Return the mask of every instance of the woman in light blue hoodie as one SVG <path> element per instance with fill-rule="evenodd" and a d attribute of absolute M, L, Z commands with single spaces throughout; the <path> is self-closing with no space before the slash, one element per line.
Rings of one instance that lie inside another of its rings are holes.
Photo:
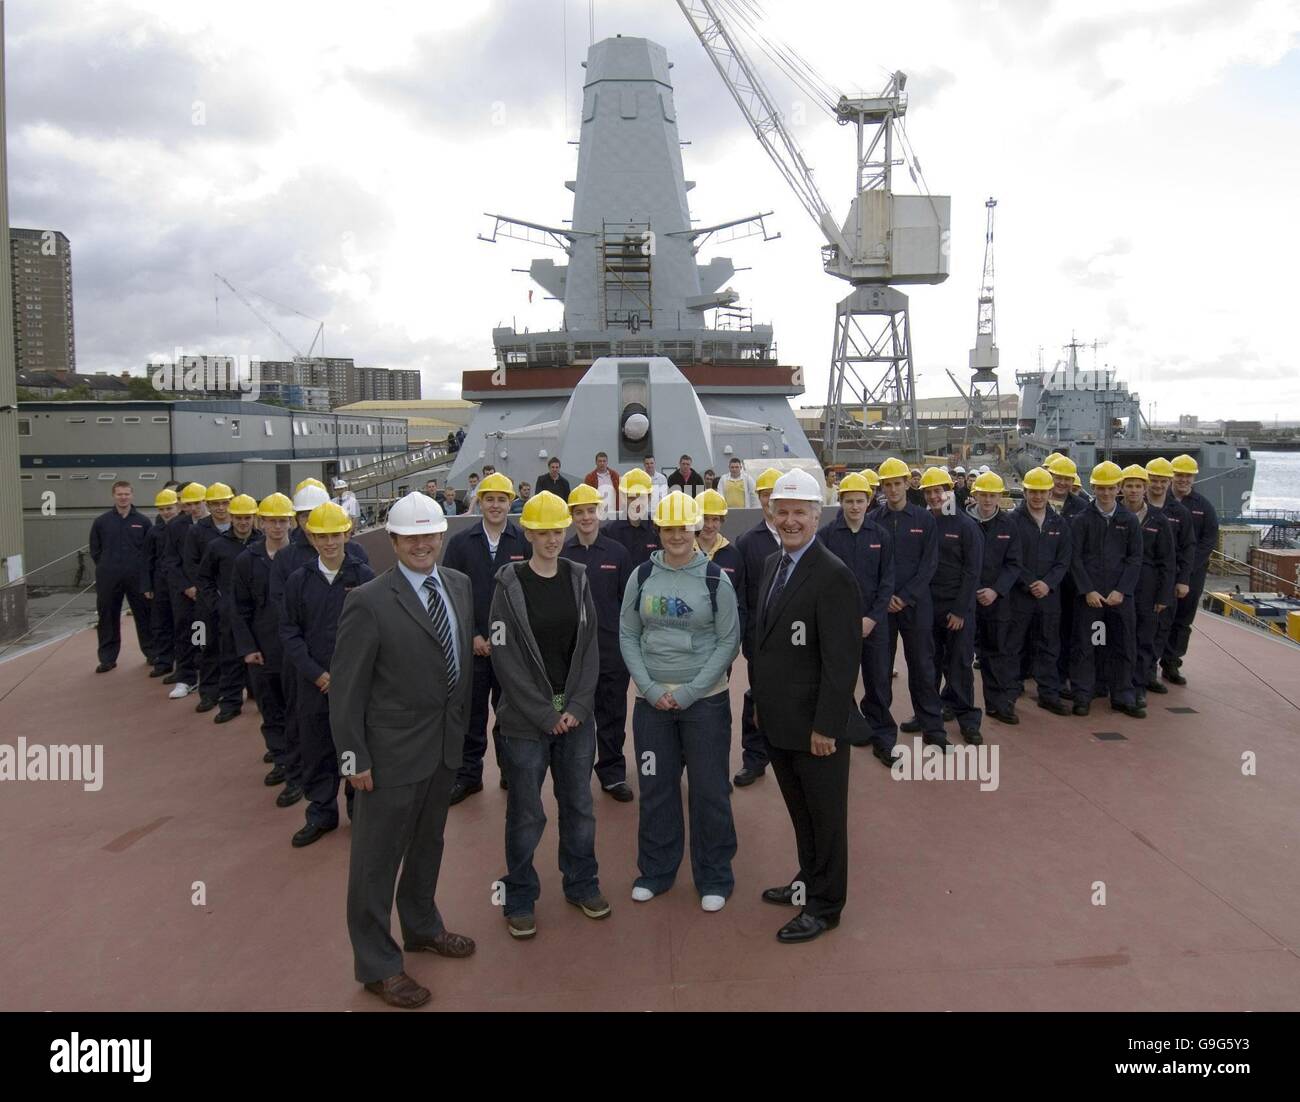
<path fill-rule="evenodd" d="M 683 762 L 688 773 L 692 874 L 704 911 L 720 911 L 735 885 L 731 865 L 737 845 L 730 803 L 731 712 L 727 672 L 738 651 L 740 638 L 736 595 L 727 576 L 694 545 L 701 510 L 695 500 L 676 490 L 661 500 L 655 515 L 663 547 L 628 579 L 620 616 L 620 651 L 638 692 L 632 722 L 641 797 L 638 842 L 638 876 L 632 898 L 642 903 L 671 888 L 683 856 L 685 831 L 680 793 Z"/>

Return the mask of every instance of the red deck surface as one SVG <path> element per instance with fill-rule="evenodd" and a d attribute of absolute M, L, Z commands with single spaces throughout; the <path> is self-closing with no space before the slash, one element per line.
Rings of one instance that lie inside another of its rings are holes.
<path fill-rule="evenodd" d="M 761 889 L 787 881 L 795 870 L 792 831 L 772 775 L 732 796 L 739 838 L 735 893 L 722 913 L 703 914 L 684 865 L 673 891 L 644 905 L 632 903 L 637 807 L 595 794 L 602 885 L 614 908 L 611 918 L 593 923 L 562 901 L 553 811 L 536 861 L 542 884 L 536 939 L 516 944 L 490 901 L 490 883 L 503 873 L 504 797 L 489 753 L 485 791 L 451 810 L 438 902 L 451 929 L 476 937 L 479 951 L 467 961 L 408 954 L 407 970 L 434 991 L 433 1009 L 608 1010 L 806 1009 L 1267 1010 L 1300 1009 L 1300 651 L 1202 613 L 1185 669 L 1192 684 L 1151 700 L 1145 722 L 1112 713 L 1103 701 L 1088 719 L 1055 717 L 1022 700 L 1019 728 L 986 722 L 986 738 L 1000 745 L 1000 789 L 982 793 L 976 783 L 896 782 L 864 749 L 852 752 L 850 897 L 840 928 L 807 945 L 780 946 L 773 934 L 792 912 L 760 902 Z M 164 694 L 128 640 L 116 672 L 95 676 L 93 633 L 86 632 L 0 666 L 0 740 L 104 743 L 104 782 L 96 793 L 75 782 L 0 782 L 4 947 L 0 968 L 0 1010 L 383 1010 L 353 980 L 344 911 L 348 826 L 303 851 L 290 848 L 304 808 L 277 809 L 267 788 L 255 710 L 220 728 Z M 191 905 L 192 882 L 206 884 L 207 906 Z M 1093 881 L 1106 882 L 1106 906 L 1092 904 Z M 1257 755 L 1257 776 L 1242 776 L 1244 752 Z M 1119 731 L 1128 741 L 1098 741 L 1096 731 Z"/>

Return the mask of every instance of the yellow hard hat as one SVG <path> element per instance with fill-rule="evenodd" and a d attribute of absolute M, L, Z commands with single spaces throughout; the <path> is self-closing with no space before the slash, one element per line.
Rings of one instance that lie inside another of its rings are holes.
<path fill-rule="evenodd" d="M 907 464 L 895 457 L 889 457 L 878 466 L 878 474 L 881 480 L 899 477 L 910 478 L 911 471 Z"/>
<path fill-rule="evenodd" d="M 628 471 L 626 475 L 621 477 L 620 488 L 626 496 L 634 496 L 642 494 L 651 494 L 653 482 L 650 476 L 644 469 L 636 468 Z"/>
<path fill-rule="evenodd" d="M 1198 464 L 1190 455 L 1182 454 L 1174 458 L 1171 463 L 1173 471 L 1178 474 L 1199 474 L 1199 469 Z"/>
<path fill-rule="evenodd" d="M 880 480 L 879 476 L 875 470 L 871 468 L 867 468 L 858 473 L 868 482 L 871 493 L 878 489 Z"/>
<path fill-rule="evenodd" d="M 294 490 L 295 494 L 307 486 L 315 486 L 323 490 L 328 490 L 323 482 L 313 477 L 303 478 L 296 486 Z"/>
<path fill-rule="evenodd" d="M 781 472 L 774 468 L 769 467 L 760 474 L 755 483 L 756 492 L 761 491 L 766 491 L 770 492 L 781 475 Z"/>
<path fill-rule="evenodd" d="M 700 522 L 701 516 L 700 506 L 695 499 L 688 496 L 679 490 L 675 490 L 659 501 L 655 515 L 655 524 L 659 527 L 695 527 Z"/>
<path fill-rule="evenodd" d="M 1045 469 L 1049 469 L 1054 461 L 1065 457 L 1060 453 L 1054 451 L 1046 456 L 1042 462 L 1041 466 Z"/>
<path fill-rule="evenodd" d="M 351 522 L 345 510 L 337 504 L 330 501 L 315 507 L 310 513 L 306 522 L 306 529 L 309 533 L 316 534 L 347 533 L 351 528 Z"/>
<path fill-rule="evenodd" d="M 178 503 L 178 497 L 174 489 L 166 488 L 157 493 L 154 500 L 154 505 L 159 508 L 173 506 Z"/>
<path fill-rule="evenodd" d="M 258 504 L 252 496 L 245 494 L 239 494 L 232 499 L 229 508 L 230 515 L 249 516 L 257 515 L 258 510 Z"/>
<path fill-rule="evenodd" d="M 1121 481 L 1125 481 L 1131 479 L 1138 479 L 1144 482 L 1149 482 L 1149 474 L 1144 466 L 1137 464 L 1131 464 L 1123 469 L 1121 473 Z"/>
<path fill-rule="evenodd" d="M 1053 476 L 1058 476 L 1069 477 L 1077 475 L 1077 466 L 1074 461 L 1065 456 L 1060 456 L 1049 464 L 1047 464 L 1047 468 Z"/>
<path fill-rule="evenodd" d="M 527 530 L 554 530 L 567 528 L 573 523 L 568 507 L 563 499 L 549 491 L 543 491 L 532 496 L 525 502 L 519 523 Z"/>
<path fill-rule="evenodd" d="M 979 475 L 974 482 L 972 488 L 973 492 L 985 492 L 1002 494 L 1005 490 L 1005 485 L 1000 475 L 992 471 L 988 471 Z"/>
<path fill-rule="evenodd" d="M 206 487 L 203 485 L 195 482 L 191 482 L 184 487 L 179 497 L 180 502 L 186 504 L 191 504 L 205 501 Z"/>
<path fill-rule="evenodd" d="M 476 496 L 480 497 L 486 493 L 503 493 L 514 499 L 516 494 L 512 481 L 503 473 L 495 472 L 481 479 L 476 488 Z"/>
<path fill-rule="evenodd" d="M 1146 464 L 1146 469 L 1149 476 L 1153 476 L 1171 478 L 1175 472 L 1174 468 L 1168 459 L 1161 457 L 1155 457 Z"/>
<path fill-rule="evenodd" d="M 836 488 L 839 495 L 852 492 L 861 492 L 870 496 L 873 492 L 873 486 L 863 474 L 857 473 L 848 473 L 841 478 Z"/>
<path fill-rule="evenodd" d="M 585 483 L 581 483 L 569 493 L 567 503 L 570 508 L 583 505 L 600 505 L 604 500 L 597 489 Z"/>
<path fill-rule="evenodd" d="M 729 512 L 725 497 L 719 492 L 713 489 L 705 489 L 695 499 L 703 516 L 725 516 Z"/>
<path fill-rule="evenodd" d="M 1081 489 L 1082 487 L 1082 481 L 1080 477 L 1076 472 L 1073 476 L 1073 485 Z"/>
<path fill-rule="evenodd" d="M 955 485 L 950 475 L 940 467 L 929 467 L 922 475 L 919 488 L 923 490 L 935 486 L 944 486 L 951 488 Z"/>
<path fill-rule="evenodd" d="M 1094 466 L 1090 474 L 1090 483 L 1095 486 L 1114 486 L 1122 481 L 1123 473 L 1120 467 L 1112 461 L 1104 461 Z"/>
<path fill-rule="evenodd" d="M 1051 490 L 1054 485 L 1054 481 L 1050 473 L 1042 467 L 1035 467 L 1026 473 L 1022 482 L 1023 488 L 1027 490 Z"/>
<path fill-rule="evenodd" d="M 293 518 L 295 514 L 291 500 L 286 495 L 277 492 L 269 495 L 262 500 L 258 507 L 258 515 L 264 518 Z"/>
<path fill-rule="evenodd" d="M 234 492 L 228 485 L 218 482 L 210 485 L 207 489 L 205 495 L 205 500 L 209 502 L 228 500 L 234 498 Z"/>

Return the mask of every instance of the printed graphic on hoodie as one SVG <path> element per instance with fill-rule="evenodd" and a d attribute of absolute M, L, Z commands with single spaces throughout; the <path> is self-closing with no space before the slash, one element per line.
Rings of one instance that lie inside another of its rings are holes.
<path fill-rule="evenodd" d="M 679 619 L 687 617 L 692 613 L 693 609 L 686 601 L 679 597 L 646 594 L 643 598 L 642 605 L 642 615 L 649 617 L 667 617 Z"/>

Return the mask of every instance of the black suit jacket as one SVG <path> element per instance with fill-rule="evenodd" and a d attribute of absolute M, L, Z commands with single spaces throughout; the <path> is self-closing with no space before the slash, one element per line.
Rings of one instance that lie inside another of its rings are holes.
<path fill-rule="evenodd" d="M 801 556 L 773 608 L 767 609 L 767 602 L 782 555 L 774 553 L 765 564 L 757 606 L 750 611 L 755 633 L 751 687 L 761 728 L 772 745 L 783 749 L 810 752 L 812 732 L 857 744 L 866 734 L 854 698 L 862 646 L 859 587 L 851 570 L 815 539 Z"/>
<path fill-rule="evenodd" d="M 372 769 L 376 788 L 416 783 L 430 776 L 441 762 L 453 770 L 461 765 L 473 678 L 472 654 L 473 608 L 469 579 L 460 572 L 439 565 L 438 574 L 452 602 L 458 629 L 459 677 L 454 692 L 448 692 L 446 661 L 430 616 L 399 568 L 395 566 L 349 594 L 340 619 L 330 670 L 329 704 L 332 736 L 339 754 L 354 752 L 356 774 Z"/>

